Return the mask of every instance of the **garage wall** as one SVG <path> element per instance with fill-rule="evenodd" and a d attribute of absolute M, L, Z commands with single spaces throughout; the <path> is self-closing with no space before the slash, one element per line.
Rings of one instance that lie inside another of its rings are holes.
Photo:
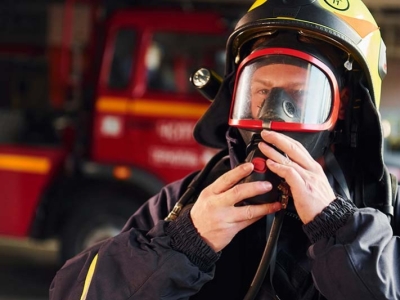
<path fill-rule="evenodd" d="M 400 111 L 400 59 L 392 59 L 388 61 L 388 74 L 384 80 L 383 83 L 381 106 L 382 109 L 395 109 Z"/>

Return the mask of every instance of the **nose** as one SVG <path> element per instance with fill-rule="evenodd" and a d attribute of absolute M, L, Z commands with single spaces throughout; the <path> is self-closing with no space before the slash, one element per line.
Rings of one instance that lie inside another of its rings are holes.
<path fill-rule="evenodd" d="M 295 100 L 282 88 L 273 88 L 263 103 L 258 113 L 257 118 L 266 121 L 296 122 L 300 122 L 299 112 Z"/>

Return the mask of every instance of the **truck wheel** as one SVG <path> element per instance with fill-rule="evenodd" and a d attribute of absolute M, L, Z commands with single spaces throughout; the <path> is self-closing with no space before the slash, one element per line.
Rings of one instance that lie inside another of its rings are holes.
<path fill-rule="evenodd" d="M 121 200 L 115 201 L 115 199 L 107 201 L 94 201 L 86 202 L 76 207 L 74 214 L 66 219 L 61 236 L 61 243 L 60 256 L 62 263 L 91 246 L 101 241 L 118 234 L 130 216 L 138 209 L 139 205 L 133 201 Z"/>

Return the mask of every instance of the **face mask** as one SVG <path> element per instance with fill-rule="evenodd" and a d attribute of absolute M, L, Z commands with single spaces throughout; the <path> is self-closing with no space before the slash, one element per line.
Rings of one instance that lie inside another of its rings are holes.
<path fill-rule="evenodd" d="M 279 131 L 302 132 L 318 132 L 332 129 L 337 120 L 340 103 L 338 84 L 332 71 L 323 63 L 312 56 L 296 50 L 280 48 L 269 48 L 256 51 L 247 57 L 238 68 L 229 121 L 229 125 L 243 129 L 258 131 L 265 129 Z"/>
<path fill-rule="evenodd" d="M 238 69 L 230 117 L 229 124 L 238 128 L 247 146 L 246 161 L 251 161 L 255 166 L 255 171 L 243 182 L 262 180 L 270 181 L 274 187 L 272 191 L 263 195 L 247 200 L 246 203 L 261 203 L 278 201 L 281 191 L 277 188 L 284 183 L 277 175 L 267 169 L 265 163 L 266 158 L 258 149 L 258 144 L 261 140 L 259 133 L 264 129 L 275 130 L 291 137 L 303 144 L 314 158 L 320 157 L 329 145 L 329 134 L 337 119 L 340 101 L 338 87 L 335 77 L 328 67 L 314 57 L 296 50 L 277 48 L 269 48 L 256 51 L 244 60 Z"/>

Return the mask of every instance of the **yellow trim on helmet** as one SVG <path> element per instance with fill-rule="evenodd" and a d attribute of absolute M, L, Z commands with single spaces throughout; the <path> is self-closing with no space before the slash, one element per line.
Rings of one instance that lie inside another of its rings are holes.
<path fill-rule="evenodd" d="M 362 41 L 357 45 L 365 60 L 370 74 L 373 91 L 374 102 L 377 108 L 379 108 L 381 93 L 381 85 L 382 79 L 379 73 L 380 67 L 380 63 L 379 59 L 381 56 L 379 52 L 381 49 L 381 37 L 377 23 L 371 13 L 362 1 L 358 0 L 351 0 L 353 1 L 346 0 L 343 2 L 348 4 L 346 9 L 340 9 L 341 7 L 335 8 L 333 4 L 329 5 L 326 0 L 318 0 L 319 4 L 325 9 L 336 15 L 336 16 L 344 21 L 362 37 Z"/>
<path fill-rule="evenodd" d="M 374 90 L 373 89 L 374 95 L 373 94 L 376 107 L 379 108 L 381 96 L 382 80 L 381 74 L 379 73 L 380 67 L 381 69 L 379 58 L 381 55 L 380 51 L 384 51 L 385 48 L 382 49 L 380 46 L 382 42 L 381 36 L 379 31 L 375 31 L 365 38 L 363 40 L 358 46 L 362 52 L 365 56 L 365 60 L 368 62 L 368 66 L 372 83 Z"/>
<path fill-rule="evenodd" d="M 260 6 L 266 2 L 268 1 L 266 0 L 256 0 L 253 4 L 248 11 L 250 11 L 258 7 L 259 6 Z"/>
<path fill-rule="evenodd" d="M 343 2 L 336 2 L 339 3 L 349 3 L 346 9 L 335 9 L 331 3 L 331 5 L 327 4 L 327 0 L 319 0 L 319 3 L 323 8 L 336 15 L 336 16 L 344 21 L 352 28 L 363 38 L 373 31 L 377 30 L 378 26 L 369 10 L 365 6 L 361 1 L 354 0 L 350 3 L 346 0 Z"/>
<path fill-rule="evenodd" d="M 375 19 L 373 17 L 371 13 L 367 8 L 363 2 L 359 0 L 353 0 L 349 3 L 348 8 L 343 10 L 338 8 L 339 9 L 336 9 L 327 3 L 327 0 L 318 0 L 319 4 L 325 9 L 331 12 L 336 14 L 340 14 L 349 17 L 356 18 L 362 20 L 367 21 L 375 25 L 376 25 Z M 350 2 L 348 1 L 350 0 L 345 0 L 343 1 Z M 333 2 L 335 1 L 330 1 Z"/>
<path fill-rule="evenodd" d="M 347 16 L 339 13 L 335 13 L 339 18 L 343 20 L 348 24 L 363 38 L 364 38 L 369 34 L 377 30 L 379 30 L 379 27 L 375 24 L 365 20 L 363 20 L 356 18 Z"/>

